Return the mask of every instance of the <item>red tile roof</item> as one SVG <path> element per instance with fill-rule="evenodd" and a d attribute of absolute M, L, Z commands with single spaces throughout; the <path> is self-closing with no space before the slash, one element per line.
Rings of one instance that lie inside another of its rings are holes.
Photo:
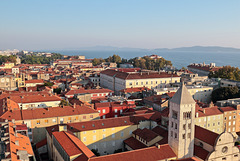
<path fill-rule="evenodd" d="M 192 158 L 179 159 L 175 160 L 178 161 L 200 161 L 200 160 L 194 157 L 190 157 Z"/>
<path fill-rule="evenodd" d="M 123 102 L 122 104 L 119 102 L 103 102 L 101 103 L 95 103 L 95 108 L 111 107 L 128 106 L 132 106 L 130 107 L 132 108 L 137 106 L 134 104 L 128 104 L 128 102 Z"/>
<path fill-rule="evenodd" d="M 26 79 L 25 84 L 30 83 L 43 83 L 45 82 L 41 79 L 37 80 L 27 80 Z"/>
<path fill-rule="evenodd" d="M 129 138 L 125 140 L 124 139 L 124 143 L 128 145 L 128 146 L 134 150 L 139 149 L 140 149 L 148 147 L 133 137 L 131 137 Z"/>
<path fill-rule="evenodd" d="M 18 103 L 27 103 L 42 102 L 60 101 L 63 100 L 59 97 L 51 94 L 34 95 L 28 94 L 29 95 L 21 96 L 10 96 L 10 99 L 15 102 Z"/>
<path fill-rule="evenodd" d="M 77 155 L 85 154 L 88 158 L 95 156 L 93 152 L 89 149 L 75 136 L 67 132 L 63 131 L 59 132 L 54 132 L 52 133 L 53 135 L 64 150 L 68 155 L 69 157 Z"/>
<path fill-rule="evenodd" d="M 147 91 L 152 90 L 146 87 L 137 87 L 135 88 L 128 88 L 120 90 L 120 92 L 127 93 L 141 92 L 147 90 Z"/>
<path fill-rule="evenodd" d="M 68 91 L 65 95 L 72 95 L 77 94 L 88 93 L 92 94 L 97 93 L 113 93 L 113 91 L 108 89 L 87 89 L 89 90 L 81 89 L 75 89 L 77 90 L 72 90 Z"/>
<path fill-rule="evenodd" d="M 139 114 L 131 116 L 126 116 L 114 118 L 111 118 L 96 120 L 82 122 L 72 123 L 68 123 L 69 130 L 74 132 L 83 131 L 87 131 L 96 129 L 109 128 L 115 127 L 132 125 L 136 124 L 140 121 L 145 120 L 158 120 L 159 115 L 160 114 L 155 112 L 153 113 L 143 114 Z"/>
<path fill-rule="evenodd" d="M 41 142 L 36 143 L 36 147 L 37 149 L 43 146 L 47 145 L 47 139 L 46 138 L 40 141 Z"/>
<path fill-rule="evenodd" d="M 84 106 L 80 106 L 76 105 L 76 108 L 74 108 L 70 106 L 58 107 L 44 108 L 40 108 L 29 110 L 20 110 L 8 111 L 3 114 L 0 118 L 4 120 L 13 120 L 11 119 L 20 120 L 28 120 L 45 118 L 58 117 L 65 116 L 69 116 L 85 114 L 98 113 L 97 111 L 88 107 Z"/>
<path fill-rule="evenodd" d="M 195 138 L 196 138 L 210 145 L 214 146 L 217 138 L 218 138 L 219 134 L 213 132 L 201 127 L 196 125 L 195 128 Z"/>
<path fill-rule="evenodd" d="M 196 106 L 196 113 L 198 113 L 198 117 L 210 116 L 214 115 L 218 115 L 222 114 L 222 113 L 217 106 L 210 107 L 206 108 L 201 108 L 198 106 Z"/>
<path fill-rule="evenodd" d="M 9 122 L 8 127 L 9 138 L 9 142 L 6 146 L 10 148 L 10 157 L 12 161 L 20 161 L 17 155 L 17 151 L 22 150 L 27 151 L 27 153 L 33 156 L 34 155 L 30 140 L 29 139 L 28 137 L 19 133 L 16 135 L 15 131 L 13 127 L 15 125 L 20 125 L 19 123 L 13 124 L 15 123 Z M 18 145 L 17 146 L 16 141 L 18 141 Z"/>
<path fill-rule="evenodd" d="M 236 111 L 237 110 L 233 107 L 228 106 L 226 107 L 220 107 L 220 110 L 224 112 L 232 111 Z"/>
<path fill-rule="evenodd" d="M 125 152 L 114 154 L 97 157 L 90 158 L 90 160 L 88 161 L 129 161 L 127 160 L 134 161 L 156 161 L 163 160 L 176 157 L 176 155 L 168 144 L 164 144 L 166 145 L 161 145 L 159 149 L 155 146 L 141 149 Z"/>
<path fill-rule="evenodd" d="M 144 140 L 148 142 L 152 141 L 154 139 L 159 136 L 158 134 L 153 131 L 146 128 L 142 129 L 138 129 L 140 128 L 137 129 L 131 133 L 133 133 L 133 134 L 138 136 Z"/>
<path fill-rule="evenodd" d="M 201 147 L 196 145 L 194 145 L 194 156 L 196 156 L 201 159 L 204 160 L 206 160 L 209 154 L 210 153 Z"/>
<path fill-rule="evenodd" d="M 168 144 L 168 131 L 158 126 L 157 126 L 151 130 L 164 138 L 156 143 L 160 144 L 158 145 L 167 144 Z"/>
<path fill-rule="evenodd" d="M 179 78 L 181 77 L 175 74 L 170 74 L 163 72 L 160 73 L 160 74 L 157 72 L 140 72 L 136 70 L 136 71 L 129 72 L 125 72 L 117 70 L 107 69 L 109 70 L 102 71 L 101 74 L 103 74 L 121 79 L 127 80 L 132 79 L 142 79 L 159 78 L 164 78 L 175 77 L 179 77 Z"/>

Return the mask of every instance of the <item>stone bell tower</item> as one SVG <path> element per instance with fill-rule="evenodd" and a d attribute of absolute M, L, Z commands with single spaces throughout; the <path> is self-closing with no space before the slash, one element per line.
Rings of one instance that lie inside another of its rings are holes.
<path fill-rule="evenodd" d="M 185 85 L 184 86 L 184 82 L 182 85 L 175 94 L 170 101 L 169 108 L 169 115 L 168 136 L 168 143 L 174 151 L 176 154 L 178 159 L 193 157 L 194 142 L 195 122 L 194 124 L 195 118 L 195 102 Z"/>

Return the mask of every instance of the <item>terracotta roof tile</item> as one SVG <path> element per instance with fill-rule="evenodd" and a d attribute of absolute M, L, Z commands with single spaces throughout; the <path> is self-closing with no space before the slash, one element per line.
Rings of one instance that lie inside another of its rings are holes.
<path fill-rule="evenodd" d="M 217 138 L 218 138 L 219 134 L 213 132 L 199 126 L 195 126 L 195 138 L 196 138 L 210 145 L 214 146 Z"/>
<path fill-rule="evenodd" d="M 20 110 L 8 111 L 3 114 L 0 118 L 4 120 L 13 120 L 11 119 L 20 120 L 28 120 L 35 119 L 48 118 L 60 116 L 68 116 L 77 115 L 94 113 L 98 113 L 97 111 L 88 107 L 84 106 L 77 106 L 76 104 L 76 108 L 74 108 L 70 106 L 58 107 L 44 108 L 40 108 L 29 110 Z"/>
<path fill-rule="evenodd" d="M 209 155 L 209 152 L 202 148 L 202 147 L 195 145 L 194 146 L 194 156 L 196 156 L 201 159 L 204 160 L 206 160 L 208 155 Z"/>
<path fill-rule="evenodd" d="M 80 155 L 84 153 L 88 158 L 95 156 L 91 150 L 90 150 L 75 136 L 67 132 L 63 131 L 59 132 L 53 132 L 52 134 L 56 139 L 62 147 L 66 153 L 67 153 L 69 157 L 71 156 Z"/>
<path fill-rule="evenodd" d="M 128 146 L 134 150 L 139 149 L 140 149 L 148 147 L 133 137 L 131 137 L 129 138 L 125 140 L 124 139 L 124 143 L 128 145 Z"/>
<path fill-rule="evenodd" d="M 103 156 L 90 158 L 90 160 L 88 161 L 125 161 L 129 160 L 134 161 L 155 161 L 167 159 L 176 157 L 176 155 L 168 144 L 164 144 L 166 145 L 161 145 L 159 149 L 156 147 L 155 146 L 141 149 L 125 152 L 114 154 Z"/>

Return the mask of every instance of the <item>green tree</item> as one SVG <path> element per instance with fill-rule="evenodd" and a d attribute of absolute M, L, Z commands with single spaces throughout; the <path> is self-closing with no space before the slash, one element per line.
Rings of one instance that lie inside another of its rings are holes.
<path fill-rule="evenodd" d="M 94 58 L 92 61 L 92 63 L 94 66 L 99 65 L 103 62 L 105 62 L 105 60 L 101 58 Z"/>
<path fill-rule="evenodd" d="M 15 55 L 5 56 L 0 55 L 0 62 L 1 64 L 6 62 L 10 62 L 15 64 L 16 62 L 16 56 Z"/>
<path fill-rule="evenodd" d="M 69 106 L 70 105 L 69 102 L 68 102 L 65 100 L 61 100 L 60 104 L 58 105 L 61 106 Z"/>
<path fill-rule="evenodd" d="M 212 97 L 212 101 L 215 102 L 220 100 L 224 100 L 234 98 L 236 98 L 240 96 L 238 87 L 236 86 L 232 87 L 222 87 L 217 89 L 213 91 L 211 97 Z"/>
<path fill-rule="evenodd" d="M 52 91 L 55 93 L 60 94 L 62 89 L 61 88 L 57 88 Z"/>
<path fill-rule="evenodd" d="M 45 81 L 44 86 L 48 86 L 49 87 L 53 86 L 54 83 L 50 82 L 46 82 Z"/>
<path fill-rule="evenodd" d="M 240 81 L 240 72 L 239 68 L 235 67 L 227 66 L 222 66 L 224 67 L 218 70 L 219 71 L 210 72 L 208 76 L 210 77 L 208 78 L 221 78 L 233 80 Z"/>

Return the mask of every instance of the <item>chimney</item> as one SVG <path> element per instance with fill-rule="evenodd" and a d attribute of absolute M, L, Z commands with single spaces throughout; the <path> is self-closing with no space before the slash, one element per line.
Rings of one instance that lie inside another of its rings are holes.
<path fill-rule="evenodd" d="M 76 103 L 74 103 L 73 108 L 76 108 Z"/>
<path fill-rule="evenodd" d="M 157 143 L 154 145 L 159 149 L 160 149 L 160 145 Z"/>

